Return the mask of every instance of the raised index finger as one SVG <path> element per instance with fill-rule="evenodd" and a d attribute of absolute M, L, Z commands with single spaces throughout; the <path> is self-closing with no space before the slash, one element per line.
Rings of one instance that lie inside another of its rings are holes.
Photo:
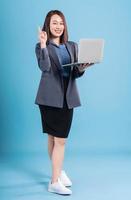
<path fill-rule="evenodd" d="M 39 33 L 43 32 L 42 31 L 39 25 L 38 28 Z"/>

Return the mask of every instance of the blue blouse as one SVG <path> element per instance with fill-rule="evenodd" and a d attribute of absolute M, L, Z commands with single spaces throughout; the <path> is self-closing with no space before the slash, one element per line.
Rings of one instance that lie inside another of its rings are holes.
<path fill-rule="evenodd" d="M 71 61 L 69 53 L 65 45 L 66 44 L 55 45 L 57 44 L 53 43 L 53 41 L 50 41 L 50 42 L 53 46 L 55 49 L 57 55 L 59 59 L 60 65 L 61 63 L 62 70 L 62 74 L 64 77 L 68 77 L 70 74 L 70 67 L 62 67 L 62 65 L 70 63 Z"/>

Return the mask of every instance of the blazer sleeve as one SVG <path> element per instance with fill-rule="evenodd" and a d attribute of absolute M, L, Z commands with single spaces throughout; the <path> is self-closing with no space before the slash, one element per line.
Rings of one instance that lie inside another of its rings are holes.
<path fill-rule="evenodd" d="M 37 43 L 35 48 L 36 58 L 37 56 L 38 65 L 41 71 L 46 72 L 44 71 L 49 71 L 51 67 L 51 64 L 48 52 L 48 49 L 46 48 L 41 49 L 40 44 L 41 43 Z"/>
<path fill-rule="evenodd" d="M 78 67 L 76 66 L 73 67 L 73 73 L 72 71 L 73 78 L 77 78 L 81 77 L 84 73 L 86 71 L 79 71 Z M 78 47 L 77 43 L 74 43 L 74 62 L 78 62 Z"/>

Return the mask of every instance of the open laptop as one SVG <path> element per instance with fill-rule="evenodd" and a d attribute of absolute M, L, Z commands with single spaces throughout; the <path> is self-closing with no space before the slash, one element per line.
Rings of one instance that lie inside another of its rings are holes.
<path fill-rule="evenodd" d="M 78 47 L 78 62 L 66 64 L 61 66 L 65 67 L 68 66 L 73 66 L 82 64 L 87 63 L 100 63 L 102 61 L 103 57 L 104 43 L 104 39 L 80 39 Z"/>

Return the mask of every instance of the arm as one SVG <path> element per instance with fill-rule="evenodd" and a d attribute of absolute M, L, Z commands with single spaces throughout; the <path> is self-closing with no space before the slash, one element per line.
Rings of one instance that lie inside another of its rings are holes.
<path fill-rule="evenodd" d="M 48 51 L 46 47 L 45 48 L 41 48 L 40 45 L 40 43 L 37 43 L 36 46 L 35 51 L 38 63 L 38 65 L 41 70 L 41 71 L 45 72 L 43 71 L 49 71 L 51 66 L 50 59 L 48 53 Z"/>
<path fill-rule="evenodd" d="M 83 75 L 85 71 L 84 70 L 80 70 L 77 66 L 74 66 L 73 69 L 72 74 L 74 78 L 78 78 L 82 76 Z M 77 43 L 74 43 L 74 62 L 77 62 L 78 60 L 78 47 Z"/>

